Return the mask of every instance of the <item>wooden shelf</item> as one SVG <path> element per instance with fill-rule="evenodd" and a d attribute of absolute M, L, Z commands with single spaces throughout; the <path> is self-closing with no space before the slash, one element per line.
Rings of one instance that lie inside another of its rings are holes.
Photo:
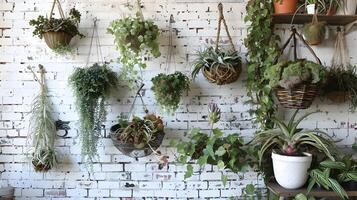
<path fill-rule="evenodd" d="M 357 20 L 357 15 L 338 15 L 330 16 L 322 15 L 318 15 L 318 20 L 321 21 L 326 21 L 328 25 L 337 25 L 337 26 L 341 25 L 346 25 Z M 273 17 L 273 23 L 278 24 L 290 24 L 292 19 L 294 15 L 292 14 L 274 14 Z M 296 14 L 294 18 L 293 24 L 303 24 L 311 22 L 312 20 L 313 15 L 303 14 Z"/>
<path fill-rule="evenodd" d="M 272 182 L 267 184 L 267 186 L 270 191 L 277 195 L 281 197 L 295 197 L 298 193 L 306 194 L 308 189 L 304 188 L 292 190 L 286 189 L 282 187 L 275 182 Z M 316 197 L 338 197 L 338 195 L 333 191 L 321 190 L 317 189 L 313 189 L 310 193 L 309 195 Z M 350 191 L 346 189 L 346 191 L 348 195 L 351 199 L 355 199 L 351 197 L 357 197 L 357 191 Z"/>

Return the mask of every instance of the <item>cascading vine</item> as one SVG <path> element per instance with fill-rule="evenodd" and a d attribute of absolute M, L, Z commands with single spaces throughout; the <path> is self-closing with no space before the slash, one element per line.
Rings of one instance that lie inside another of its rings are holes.
<path fill-rule="evenodd" d="M 268 82 L 264 78 L 264 73 L 267 68 L 275 63 L 277 57 L 279 57 L 279 53 L 278 46 L 279 36 L 274 35 L 274 26 L 272 22 L 273 7 L 272 0 L 250 0 L 247 5 L 247 14 L 244 21 L 251 23 L 248 29 L 248 35 L 244 42 L 248 50 L 248 79 L 247 84 L 248 96 L 252 99 L 247 102 L 254 106 L 250 113 L 254 116 L 256 122 L 260 124 L 261 129 L 273 128 L 274 124 L 271 120 L 275 113 L 277 108 L 273 101 L 272 94 L 272 88 L 267 84 Z"/>

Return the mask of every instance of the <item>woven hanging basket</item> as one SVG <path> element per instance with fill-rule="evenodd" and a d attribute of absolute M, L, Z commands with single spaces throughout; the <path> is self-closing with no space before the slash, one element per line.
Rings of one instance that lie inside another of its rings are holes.
<path fill-rule="evenodd" d="M 48 47 L 52 49 L 55 49 L 61 46 L 68 46 L 70 43 L 73 37 L 71 34 L 64 32 L 47 32 L 43 34 L 43 36 Z"/>
<path fill-rule="evenodd" d="M 309 84 L 308 83 L 297 86 L 290 90 L 280 87 L 275 88 L 275 93 L 277 98 L 282 106 L 286 108 L 297 109 L 306 109 L 310 107 L 313 101 L 317 94 L 318 90 L 318 85 L 314 84 Z M 295 28 L 292 28 L 292 33 L 290 37 L 287 41 L 283 46 L 281 50 L 281 55 L 286 48 L 292 39 L 294 43 L 294 59 L 297 60 L 296 43 L 296 39 L 299 38 L 303 42 L 310 52 L 316 59 L 317 63 L 321 65 L 321 61 L 320 60 L 312 49 L 303 38 L 296 30 Z M 283 73 L 283 68 L 282 71 Z"/>
<path fill-rule="evenodd" d="M 310 107 L 313 101 L 316 96 L 318 89 L 317 85 L 313 84 L 303 84 L 301 85 L 296 87 L 292 90 L 287 90 L 281 87 L 276 88 L 275 92 L 278 99 L 281 105 L 286 108 L 297 109 L 306 109 Z"/>
<path fill-rule="evenodd" d="M 121 128 L 119 124 L 115 124 L 117 125 L 112 126 L 110 130 L 111 134 L 111 138 L 115 147 L 121 152 L 125 155 L 130 157 L 137 158 L 144 157 L 149 155 L 153 153 L 152 149 L 157 150 L 160 146 L 162 143 L 165 134 L 163 131 L 157 133 L 155 138 L 149 143 L 151 147 L 151 148 L 146 144 L 142 147 L 140 147 L 130 143 L 124 142 L 118 139 L 119 135 L 120 137 L 120 132 L 117 131 Z"/>
<path fill-rule="evenodd" d="M 239 62 L 234 64 L 230 69 L 226 66 L 222 65 L 218 65 L 214 67 L 205 67 L 201 70 L 205 78 L 210 82 L 219 85 L 223 85 L 232 83 L 238 80 L 239 77 L 242 70 L 242 66 L 241 62 Z M 223 4 L 219 2 L 218 7 L 219 12 L 218 27 L 217 32 L 216 45 L 215 50 L 219 52 L 219 39 L 221 35 L 221 31 L 222 21 L 228 37 L 232 52 L 236 52 L 231 35 L 230 34 L 226 21 L 223 14 Z"/>
<path fill-rule="evenodd" d="M 203 68 L 202 72 L 203 74 L 209 82 L 219 85 L 223 85 L 232 83 L 236 81 L 239 77 L 242 70 L 241 68 L 241 64 L 239 63 L 236 65 L 232 67 L 234 68 L 230 68 L 219 66 L 215 68 Z"/>

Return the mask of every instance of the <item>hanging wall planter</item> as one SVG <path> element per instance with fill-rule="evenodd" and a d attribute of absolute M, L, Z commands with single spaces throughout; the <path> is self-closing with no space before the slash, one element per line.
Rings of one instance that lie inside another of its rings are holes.
<path fill-rule="evenodd" d="M 149 57 L 151 56 L 157 58 L 161 55 L 159 48 L 159 42 L 158 40 L 160 35 L 158 26 L 154 22 L 150 20 L 145 20 L 141 9 L 140 0 L 137 0 L 137 6 L 138 12 L 136 13 L 136 17 L 127 17 L 120 19 L 114 20 L 110 25 L 107 30 L 111 34 L 114 36 L 116 46 L 120 53 L 119 61 L 122 65 L 120 76 L 120 79 L 126 81 L 129 87 L 133 88 L 135 85 L 135 81 L 143 79 L 138 71 L 146 68 L 146 65 L 142 57 Z"/>
<path fill-rule="evenodd" d="M 317 14 L 314 14 L 313 17 L 312 22 L 304 25 L 303 32 L 304 38 L 306 42 L 310 45 L 317 45 L 321 43 L 325 39 L 326 27 L 326 22 L 322 22 L 318 21 L 317 16 Z"/>
<path fill-rule="evenodd" d="M 69 13 L 69 17 L 65 17 L 65 16 L 60 3 L 58 0 L 54 0 L 51 11 L 48 18 L 41 16 L 38 17 L 37 20 L 31 20 L 30 25 L 35 27 L 33 35 L 37 36 L 41 39 L 44 38 L 47 46 L 56 52 L 61 53 L 65 53 L 72 50 L 69 45 L 73 37 L 78 36 L 83 37 L 85 36 L 78 31 L 78 23 L 79 25 L 81 15 L 76 9 L 72 8 Z M 57 19 L 53 18 L 53 13 L 56 3 L 57 3 L 59 11 L 61 18 Z"/>
<path fill-rule="evenodd" d="M 326 76 L 326 70 L 321 64 L 320 60 L 313 51 L 308 45 L 299 33 L 293 28 L 292 33 L 290 37 L 283 47 L 281 51 L 282 53 L 293 38 L 294 44 L 294 55 L 295 61 L 281 62 L 268 68 L 264 75 L 266 80 L 269 80 L 269 86 L 275 89 L 276 96 L 282 106 L 288 108 L 301 109 L 305 109 L 310 107 L 317 93 L 318 88 L 321 84 L 325 82 Z M 296 44 L 296 36 L 305 44 L 316 59 L 317 63 L 309 61 L 297 59 Z"/>
<path fill-rule="evenodd" d="M 218 8 L 219 12 L 218 29 L 216 43 L 216 48 L 210 47 L 201 52 L 198 52 L 198 57 L 195 61 L 193 68 L 192 75 L 193 79 L 195 79 L 201 70 L 207 80 L 212 83 L 219 85 L 223 85 L 232 83 L 238 80 L 240 74 L 242 70 L 242 65 L 241 58 L 238 53 L 235 49 L 232 39 L 230 35 L 226 21 L 223 15 L 223 5 L 219 3 Z M 231 47 L 231 49 L 227 51 L 219 48 L 219 43 L 222 21 L 228 36 Z"/>
<path fill-rule="evenodd" d="M 291 14 L 295 12 L 297 8 L 297 6 L 298 0 L 273 0 L 274 2 L 274 6 L 275 14 Z"/>
<path fill-rule="evenodd" d="M 137 92 L 129 113 L 129 117 L 125 118 L 119 117 L 119 123 L 111 127 L 111 138 L 113 142 L 115 147 L 125 155 L 136 158 L 148 156 L 154 152 L 156 155 L 161 154 L 156 151 L 160 146 L 162 142 L 165 135 L 164 130 L 164 125 L 161 117 L 149 113 L 146 107 L 140 92 L 144 85 L 143 83 Z M 146 114 L 143 118 L 132 115 L 137 97 L 139 97 L 144 107 L 145 114 Z"/>
<path fill-rule="evenodd" d="M 44 69 L 42 65 L 40 65 L 40 78 L 38 78 L 35 72 L 29 67 L 34 76 L 36 81 L 40 84 L 41 88 L 41 92 L 34 100 L 32 105 L 30 125 L 28 139 L 32 141 L 32 146 L 30 150 L 29 154 L 31 158 L 31 162 L 36 172 L 46 172 L 56 166 L 57 162 L 56 154 L 54 145 L 56 136 L 56 132 L 55 121 L 52 116 L 52 108 L 51 103 L 47 95 L 48 91 L 45 82 L 44 73 L 45 73 Z"/>

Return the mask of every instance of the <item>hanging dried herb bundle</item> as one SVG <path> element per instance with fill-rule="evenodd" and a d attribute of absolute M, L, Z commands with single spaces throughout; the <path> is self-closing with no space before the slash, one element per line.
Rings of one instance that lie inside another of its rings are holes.
<path fill-rule="evenodd" d="M 82 148 L 81 147 L 82 162 L 89 164 L 93 163 L 97 154 L 97 144 L 101 134 L 100 133 L 102 123 L 105 120 L 106 112 L 104 105 L 104 101 L 110 95 L 110 90 L 117 87 L 118 83 L 118 79 L 116 73 L 114 72 L 105 65 L 94 64 L 93 66 L 86 68 L 77 68 L 70 78 L 69 81 L 73 88 L 76 99 L 76 103 L 80 119 L 80 136 Z"/>
<path fill-rule="evenodd" d="M 31 111 L 30 125 L 29 130 L 28 139 L 32 141 L 32 146 L 30 150 L 31 161 L 33 165 L 36 172 L 46 172 L 53 168 L 57 164 L 55 149 L 54 145 L 56 133 L 55 121 L 52 116 L 52 108 L 51 103 L 47 95 L 47 90 L 44 79 L 44 71 L 43 66 L 40 65 L 41 75 L 39 79 L 29 66 L 29 68 L 33 73 L 36 80 L 40 83 L 41 89 L 40 95 L 36 96 L 32 104 Z"/>

